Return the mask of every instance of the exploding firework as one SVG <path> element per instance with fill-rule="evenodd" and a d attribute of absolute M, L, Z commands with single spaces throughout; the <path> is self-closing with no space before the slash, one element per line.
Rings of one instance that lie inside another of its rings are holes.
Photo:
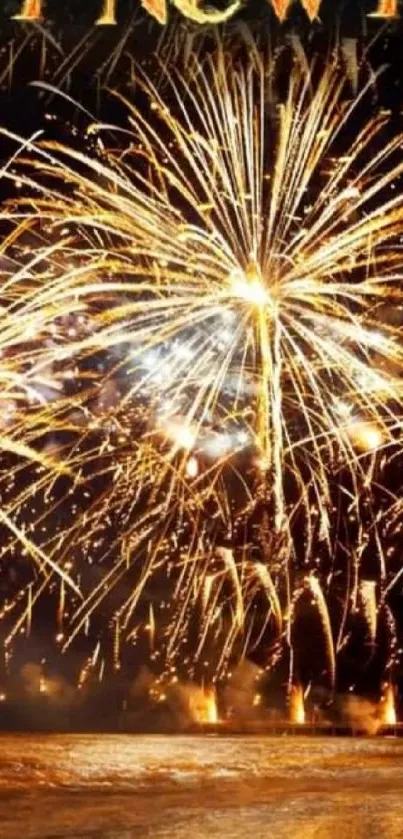
<path fill-rule="evenodd" d="M 62 392 L 27 414 L 32 435 L 51 429 L 61 461 L 75 467 L 75 481 L 51 489 L 52 517 L 60 513 L 54 537 L 44 546 L 64 569 L 74 540 L 71 576 L 81 587 L 65 611 L 66 585 L 59 580 L 59 638 L 65 650 L 103 609 L 112 616 L 114 667 L 119 669 L 122 647 L 146 637 L 152 659 L 164 658 L 173 673 L 180 660 L 191 674 L 199 661 L 213 678 L 225 674 L 232 659 L 263 647 L 276 661 L 283 646 L 289 647 L 292 679 L 295 615 L 308 597 L 325 636 L 328 674 L 334 681 L 337 652 L 346 645 L 348 616 L 361 606 L 373 639 L 391 575 L 370 490 L 380 481 L 384 452 L 399 450 L 402 358 L 399 317 L 402 301 L 399 240 L 403 232 L 401 136 L 387 137 L 389 114 L 379 113 L 351 137 L 353 119 L 369 92 L 366 86 L 352 103 L 336 61 L 321 72 L 295 61 L 286 89 L 273 107 L 274 69 L 255 53 L 250 61 L 232 60 L 220 49 L 213 57 L 191 57 L 185 74 L 175 71 L 165 79 L 163 96 L 138 69 L 141 107 L 125 101 L 129 122 L 108 144 L 108 128 L 92 123 L 87 131 L 94 150 L 89 154 L 53 143 L 27 141 L 30 168 L 17 173 L 23 195 L 7 215 L 14 228 L 10 250 L 21 266 L 32 325 L 36 376 L 44 370 L 63 383 Z M 377 587 L 365 578 L 365 554 L 371 538 L 378 556 Z M 334 590 L 338 608 L 331 616 L 328 604 Z M 97 644 L 96 667 L 104 660 Z M 67 513 L 66 496 L 74 499 Z"/>

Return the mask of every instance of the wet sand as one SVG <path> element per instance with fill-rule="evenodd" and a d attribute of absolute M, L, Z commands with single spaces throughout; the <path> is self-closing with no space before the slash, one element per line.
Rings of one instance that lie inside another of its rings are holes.
<path fill-rule="evenodd" d="M 397 839 L 403 836 L 403 741 L 391 739 L 355 739 L 284 737 L 246 737 L 91 735 L 0 736 L 0 839 L 123 839 L 249 839 L 376 839 Z"/>

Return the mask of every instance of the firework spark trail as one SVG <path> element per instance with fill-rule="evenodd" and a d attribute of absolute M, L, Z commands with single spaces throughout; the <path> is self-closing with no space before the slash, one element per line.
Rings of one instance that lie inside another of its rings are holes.
<path fill-rule="evenodd" d="M 293 571 L 297 553 L 293 521 L 303 510 L 306 566 L 313 561 L 318 541 L 331 545 L 332 476 L 346 469 L 357 495 L 368 478 L 367 454 L 399 442 L 402 356 L 399 329 L 388 319 L 387 305 L 400 305 L 402 294 L 399 241 L 403 231 L 403 198 L 397 188 L 403 165 L 398 159 L 402 136 L 386 139 L 387 114 L 377 115 L 362 127 L 345 154 L 339 154 L 343 133 L 366 91 L 353 103 L 345 97 L 345 77 L 332 63 L 320 74 L 295 63 L 286 95 L 274 116 L 266 101 L 267 68 L 263 59 L 243 68 L 221 51 L 203 60 L 193 56 L 185 75 L 175 70 L 164 84 L 164 97 L 139 70 L 139 80 L 150 106 L 150 116 L 125 100 L 131 126 L 121 131 L 122 149 L 106 146 L 104 125 L 90 125 L 89 135 L 103 139 L 97 156 L 53 143 L 24 143 L 30 151 L 30 170 L 18 174 L 23 196 L 7 216 L 24 238 L 27 232 L 38 253 L 24 274 L 27 316 L 38 316 L 37 335 L 50 330 L 73 302 L 87 327 L 65 336 L 58 327 L 52 347 L 35 346 L 35 371 L 74 366 L 83 387 L 70 399 L 57 398 L 41 410 L 49 426 L 71 425 L 69 401 L 103 426 L 107 410 L 95 405 L 95 392 L 110 393 L 109 416 L 120 430 L 111 444 L 107 433 L 100 453 L 111 452 L 107 473 L 114 478 L 85 514 L 71 525 L 78 541 L 94 541 L 104 509 L 120 510 L 121 531 L 114 543 L 123 553 L 96 589 L 90 590 L 75 614 L 67 647 L 112 587 L 145 552 L 138 547 L 128 562 L 122 547 L 139 529 L 150 545 L 136 585 L 119 611 L 119 643 L 151 578 L 176 554 L 176 567 L 186 589 L 179 600 L 174 638 L 183 634 L 193 605 L 205 601 L 205 623 L 198 642 L 200 656 L 210 628 L 217 624 L 217 604 L 228 583 L 233 591 L 226 608 L 232 617 L 222 660 L 228 662 L 240 626 L 249 615 L 242 572 L 235 560 L 224 562 L 217 573 L 209 571 L 204 548 L 196 550 L 195 530 L 202 531 L 203 511 L 213 499 L 222 531 L 231 534 L 259 500 L 271 515 L 263 551 L 268 574 L 255 573 L 279 630 L 290 640 L 290 626 L 301 585 Z M 335 670 L 333 634 L 323 588 L 315 574 L 309 582 L 326 633 L 331 677 Z M 114 360 L 86 383 L 82 368 L 97 352 Z M 252 450 L 256 464 L 254 485 L 237 465 L 237 455 Z M 170 529 L 183 533 L 190 522 L 186 554 L 171 539 Z M 234 513 L 233 486 L 243 483 L 243 508 Z M 135 451 L 124 450 L 132 427 L 138 427 Z M 82 442 L 88 432 L 78 430 L 77 458 L 87 459 Z M 132 505 L 126 491 L 135 486 Z M 295 487 L 290 501 L 287 484 Z M 212 540 L 206 554 L 215 554 Z M 158 515 L 166 519 L 158 530 Z M 154 636 L 158 622 L 153 612 Z"/>
<path fill-rule="evenodd" d="M 66 584 L 69 590 L 79 595 L 78 586 L 53 555 L 38 543 L 38 533 L 34 533 L 34 517 L 29 521 L 24 521 L 20 513 L 27 504 L 31 495 L 51 487 L 59 477 L 72 478 L 72 472 L 67 461 L 38 444 L 38 424 L 32 416 L 36 409 L 43 411 L 49 400 L 59 397 L 60 382 L 43 367 L 42 374 L 37 374 L 29 347 L 43 334 L 53 318 L 54 310 L 39 303 L 38 309 L 32 306 L 31 292 L 26 274 L 26 267 L 10 258 L 10 250 L 14 245 L 16 230 L 3 237 L 0 252 L 2 271 L 0 354 L 1 358 L 0 373 L 1 394 L 0 405 L 0 447 L 2 455 L 2 463 L 0 471 L 0 488 L 2 501 L 0 515 L 4 539 L 1 554 L 6 555 L 10 545 L 23 556 L 29 556 L 39 574 L 49 581 L 56 576 Z M 34 270 L 37 262 L 34 258 L 31 265 Z M 32 600 L 32 591 L 29 587 L 29 596 Z M 6 171 L 7 167 L 3 167 L 2 174 Z"/>

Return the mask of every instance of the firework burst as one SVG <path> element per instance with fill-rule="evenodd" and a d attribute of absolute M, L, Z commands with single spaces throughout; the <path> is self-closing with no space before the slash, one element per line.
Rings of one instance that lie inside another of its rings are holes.
<path fill-rule="evenodd" d="M 401 135 L 387 138 L 388 114 L 379 113 L 351 137 L 351 123 L 369 92 L 364 87 L 354 103 L 347 97 L 345 77 L 335 62 L 308 71 L 296 60 L 277 107 L 270 96 L 276 73 L 255 51 L 252 61 L 232 60 L 221 49 L 212 57 L 192 57 L 185 74 L 175 71 L 165 80 L 163 96 L 138 70 L 142 107 L 126 102 L 128 125 L 107 142 L 109 127 L 91 123 L 87 132 L 98 153 L 88 154 L 53 143 L 30 142 L 29 168 L 18 174 L 24 196 L 7 215 L 17 229 L 11 246 L 26 267 L 24 292 L 44 322 L 36 337 L 52 333 L 51 346 L 35 343 L 35 368 L 70 373 L 72 388 L 36 412 L 29 422 L 69 433 L 68 458 L 79 469 L 78 493 L 91 496 L 91 504 L 77 504 L 72 521 L 61 525 L 57 546 L 74 537 L 77 566 L 98 554 L 110 558 L 99 584 L 86 587 L 81 573 L 83 599 L 71 610 L 63 644 L 68 646 L 118 584 L 136 568 L 126 594 L 114 608 L 114 660 L 117 667 L 122 639 L 136 640 L 140 630 L 137 612 L 146 591 L 161 574 L 172 579 L 171 607 L 158 603 L 170 616 L 162 621 L 169 664 L 190 645 L 197 660 L 220 641 L 214 672 L 224 674 L 236 649 L 239 655 L 257 647 L 267 633 L 292 645 L 293 619 L 304 592 L 310 594 L 325 634 L 329 673 L 334 679 L 336 651 L 344 646 L 347 612 L 361 600 L 373 636 L 376 628 L 374 587 L 363 578 L 361 558 L 370 530 L 380 539 L 376 515 L 366 529 L 371 486 L 378 481 L 383 451 L 399 449 L 402 357 L 399 320 L 390 315 L 402 308 L 401 238 L 403 230 Z M 335 554 L 341 515 L 358 520 L 356 546 L 346 549 L 348 572 L 340 609 L 332 623 L 326 600 L 338 575 Z M 391 579 L 380 547 L 379 576 L 383 592 Z M 152 608 L 146 624 L 153 650 L 157 622 Z M 198 637 L 192 639 L 191 622 L 200 610 Z M 257 617 L 256 601 L 266 600 Z"/>

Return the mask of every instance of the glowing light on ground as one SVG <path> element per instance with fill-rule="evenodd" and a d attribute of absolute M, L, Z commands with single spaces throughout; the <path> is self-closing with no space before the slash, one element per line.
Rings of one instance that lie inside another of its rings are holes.
<path fill-rule="evenodd" d="M 198 688 L 193 685 L 189 700 L 191 713 L 193 720 L 200 724 L 214 724 L 218 723 L 219 719 L 217 704 L 216 692 L 213 687 L 206 687 Z"/>
<path fill-rule="evenodd" d="M 297 725 L 303 725 L 305 722 L 305 717 L 304 694 L 303 688 L 301 684 L 296 684 L 291 686 L 289 696 L 289 718 L 291 723 Z"/>
<path fill-rule="evenodd" d="M 388 683 L 384 688 L 384 690 L 381 702 L 381 706 L 382 724 L 392 726 L 397 724 L 397 718 L 395 700 L 395 692 L 392 684 Z"/>

